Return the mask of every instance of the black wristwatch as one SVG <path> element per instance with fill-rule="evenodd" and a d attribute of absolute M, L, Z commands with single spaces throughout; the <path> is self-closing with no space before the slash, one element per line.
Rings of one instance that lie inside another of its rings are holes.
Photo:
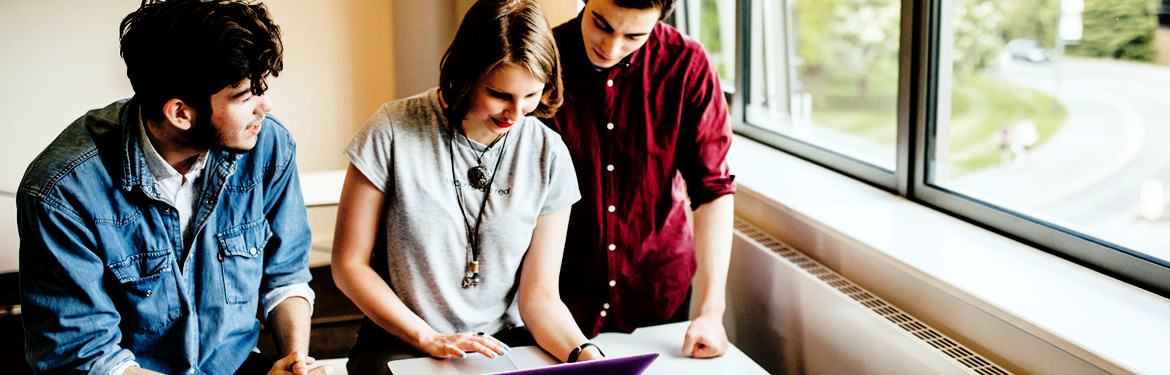
<path fill-rule="evenodd" d="M 582 351 L 589 347 L 593 347 L 597 349 L 600 354 L 604 357 L 605 356 L 598 346 L 590 342 L 585 342 L 585 343 L 575 348 L 571 351 L 569 355 L 566 363 L 572 363 L 576 362 Z"/>

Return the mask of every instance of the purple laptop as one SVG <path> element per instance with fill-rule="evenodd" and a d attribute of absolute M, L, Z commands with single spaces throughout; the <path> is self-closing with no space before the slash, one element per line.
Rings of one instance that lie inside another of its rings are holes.
<path fill-rule="evenodd" d="M 659 355 L 658 352 L 633 356 L 560 364 L 532 369 L 497 373 L 493 375 L 572 375 L 595 374 L 624 375 L 638 375 L 645 371 Z"/>

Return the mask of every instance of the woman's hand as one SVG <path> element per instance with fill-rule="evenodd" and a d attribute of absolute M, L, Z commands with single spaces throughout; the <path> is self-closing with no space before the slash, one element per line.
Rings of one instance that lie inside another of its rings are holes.
<path fill-rule="evenodd" d="M 442 358 L 455 357 L 465 358 L 467 352 L 476 352 L 490 358 L 494 358 L 505 355 L 511 348 L 493 337 L 479 333 L 435 334 L 420 338 L 418 348 L 432 357 Z"/>

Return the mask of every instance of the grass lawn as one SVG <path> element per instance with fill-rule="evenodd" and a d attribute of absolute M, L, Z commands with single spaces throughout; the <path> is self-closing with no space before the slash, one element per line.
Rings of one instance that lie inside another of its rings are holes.
<path fill-rule="evenodd" d="M 952 116 L 949 131 L 950 152 L 949 156 L 952 176 L 967 171 L 977 170 L 999 163 L 998 146 L 992 134 L 1003 124 L 1010 128 L 1029 119 L 1036 124 L 1039 135 L 1037 145 L 1042 144 L 1059 130 L 1064 121 L 1066 112 L 1062 105 L 1054 110 L 1052 97 L 1043 93 L 1002 81 L 990 79 L 980 76 L 975 76 L 956 82 L 952 100 Z"/>
<path fill-rule="evenodd" d="M 947 136 L 950 149 L 948 158 L 952 177 L 962 173 L 981 169 L 999 163 L 998 146 L 993 135 L 1002 124 L 1010 128 L 1026 120 L 1036 123 L 1039 134 L 1038 146 L 1058 131 L 1064 120 L 1066 110 L 1061 106 L 1054 112 L 1051 97 L 1043 93 L 1009 83 L 980 76 L 972 76 L 955 82 L 952 98 L 952 116 Z M 863 138 L 883 146 L 896 147 L 896 115 L 893 107 L 857 106 L 842 100 L 832 100 L 830 104 L 814 108 L 812 116 L 815 123 Z"/>

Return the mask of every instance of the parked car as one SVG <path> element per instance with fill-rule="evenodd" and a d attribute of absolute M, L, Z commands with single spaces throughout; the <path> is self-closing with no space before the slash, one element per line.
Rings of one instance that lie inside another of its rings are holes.
<path fill-rule="evenodd" d="M 1036 41 L 1028 39 L 1015 39 L 1007 42 L 1006 49 L 1010 54 L 1013 59 L 1023 60 L 1035 63 L 1051 61 L 1051 57 L 1049 51 L 1044 48 L 1041 44 Z"/>

